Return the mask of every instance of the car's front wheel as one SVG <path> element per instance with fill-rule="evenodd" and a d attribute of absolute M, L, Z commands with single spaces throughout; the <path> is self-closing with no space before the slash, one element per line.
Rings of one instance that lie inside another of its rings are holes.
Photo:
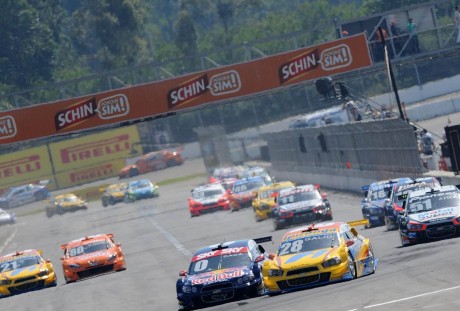
<path fill-rule="evenodd" d="M 356 279 L 357 275 L 356 268 L 356 266 L 353 260 L 353 259 L 349 253 L 348 258 L 348 270 L 352 278 L 352 279 Z"/>

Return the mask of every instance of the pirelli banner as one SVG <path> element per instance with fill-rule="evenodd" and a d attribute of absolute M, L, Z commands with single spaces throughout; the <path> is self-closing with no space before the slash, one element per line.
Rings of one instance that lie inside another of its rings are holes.
<path fill-rule="evenodd" d="M 30 183 L 37 183 L 42 180 L 49 180 L 50 184 L 48 185 L 50 189 L 55 189 L 54 178 L 52 172 L 52 166 L 50 160 L 48 151 L 46 146 L 31 148 L 26 150 L 15 152 L 0 156 L 0 193 L 13 186 Z"/>
<path fill-rule="evenodd" d="M 60 189 L 84 184 L 96 181 L 105 179 L 110 177 L 117 176 L 119 171 L 125 166 L 125 159 L 115 159 L 110 161 L 91 165 L 83 168 L 75 169 L 68 171 L 56 173 L 56 179 Z"/>
<path fill-rule="evenodd" d="M 334 41 L 267 57 L 252 61 L 190 74 L 170 79 L 56 102 L 36 105 L 16 110 L 0 112 L 0 143 L 9 143 L 75 132 L 142 119 L 180 110 L 193 108 L 202 105 L 259 93 L 327 76 L 363 68 L 372 65 L 365 34 L 359 34 Z"/>

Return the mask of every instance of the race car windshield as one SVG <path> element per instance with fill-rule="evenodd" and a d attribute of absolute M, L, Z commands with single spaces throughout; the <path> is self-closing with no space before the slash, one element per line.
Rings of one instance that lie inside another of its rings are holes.
<path fill-rule="evenodd" d="M 27 256 L 29 257 L 14 258 L 10 260 L 0 262 L 0 272 L 5 272 L 13 270 L 27 267 L 39 264 L 41 262 L 40 257 L 36 256 Z"/>
<path fill-rule="evenodd" d="M 110 188 L 109 187 L 108 192 L 111 193 L 123 191 L 127 188 L 124 186 L 118 186 L 120 187 L 116 187 Z"/>
<path fill-rule="evenodd" d="M 59 202 L 57 203 L 70 202 L 74 202 L 78 201 L 78 197 L 74 196 L 70 196 L 62 198 L 61 198 L 57 200 Z"/>
<path fill-rule="evenodd" d="M 423 212 L 442 209 L 452 207 L 460 206 L 460 199 L 458 194 L 451 193 L 446 195 L 429 197 L 425 199 L 417 200 L 411 200 L 408 206 L 408 214 L 420 213 Z"/>
<path fill-rule="evenodd" d="M 192 196 L 194 197 L 192 198 L 198 199 L 207 197 L 211 197 L 221 195 L 224 193 L 223 189 L 208 189 L 210 190 L 199 191 L 193 192 Z"/>
<path fill-rule="evenodd" d="M 145 182 L 139 181 L 139 182 L 131 184 L 131 188 L 134 189 L 140 189 L 148 187 L 150 187 L 150 183 L 146 181 Z"/>
<path fill-rule="evenodd" d="M 314 200 L 321 199 L 321 197 L 318 191 L 311 191 L 307 192 L 299 192 L 291 194 L 287 196 L 280 197 L 278 201 L 278 205 L 283 205 L 292 203 L 297 202 Z"/>
<path fill-rule="evenodd" d="M 211 257 L 197 261 L 191 263 L 189 270 L 189 275 L 199 274 L 200 273 L 213 271 L 223 269 L 242 267 L 250 265 L 251 261 L 247 253 L 238 253 L 234 254 L 228 254 L 219 256 Z"/>
<path fill-rule="evenodd" d="M 70 249 L 68 253 L 70 257 L 73 257 L 78 256 L 84 254 L 91 253 L 99 251 L 106 250 L 112 246 L 106 241 L 99 241 L 101 242 L 97 242 L 78 246 Z"/>
<path fill-rule="evenodd" d="M 239 193 L 248 191 L 252 190 L 265 186 L 264 182 L 262 180 L 258 180 L 256 181 L 248 181 L 248 182 L 243 184 L 235 185 L 233 189 L 233 193 Z"/>
<path fill-rule="evenodd" d="M 328 234 L 317 234 L 309 236 L 299 239 L 291 241 L 286 241 L 281 244 L 278 251 L 278 256 L 280 256 L 299 253 L 335 247 L 339 247 L 339 240 L 337 234 L 333 233 Z"/>

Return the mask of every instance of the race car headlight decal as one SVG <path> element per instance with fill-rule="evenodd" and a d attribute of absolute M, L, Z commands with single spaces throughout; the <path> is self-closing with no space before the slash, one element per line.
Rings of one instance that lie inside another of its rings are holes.
<path fill-rule="evenodd" d="M 47 276 L 49 273 L 49 271 L 47 270 L 41 270 L 38 274 L 39 277 Z"/>
<path fill-rule="evenodd" d="M 407 229 L 410 230 L 418 230 L 423 228 L 423 225 L 421 224 L 414 223 L 410 223 L 407 225 Z"/>
<path fill-rule="evenodd" d="M 8 279 L 4 279 L 6 280 L 0 280 L 0 285 L 7 285 L 12 283 L 12 281 Z"/>
<path fill-rule="evenodd" d="M 197 287 L 192 286 L 191 290 L 193 294 L 194 293 L 197 293 L 198 290 Z"/>
<path fill-rule="evenodd" d="M 117 255 L 117 253 L 114 253 L 110 255 L 107 259 L 109 261 L 116 259 Z"/>
<path fill-rule="evenodd" d="M 191 293 L 192 289 L 192 287 L 190 286 L 183 286 L 182 289 L 183 292 L 186 293 Z"/>
<path fill-rule="evenodd" d="M 270 269 L 268 273 L 269 276 L 282 276 L 283 274 L 283 270 L 279 269 Z"/>
<path fill-rule="evenodd" d="M 242 283 L 243 285 L 244 280 L 243 282 L 243 278 L 238 278 L 237 280 L 237 284 L 241 285 Z"/>
<path fill-rule="evenodd" d="M 250 278 L 249 275 L 243 275 L 243 277 L 242 278 L 244 283 L 249 282 Z"/>
<path fill-rule="evenodd" d="M 340 264 L 342 262 L 340 257 L 333 257 L 335 258 L 331 258 L 327 260 L 322 263 L 322 266 L 325 268 Z"/>
<path fill-rule="evenodd" d="M 80 268 L 80 265 L 76 264 L 69 264 L 69 268 L 73 269 L 77 269 Z"/>

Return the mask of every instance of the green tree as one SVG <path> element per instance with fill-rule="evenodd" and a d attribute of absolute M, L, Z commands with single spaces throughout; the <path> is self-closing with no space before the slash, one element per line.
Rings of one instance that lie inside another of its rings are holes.
<path fill-rule="evenodd" d="M 142 37 L 144 18 L 146 13 L 139 0 L 82 0 L 82 4 L 73 14 L 72 19 L 73 27 L 71 35 L 73 40 L 74 45 L 80 56 L 88 59 L 88 63 L 90 67 L 96 70 L 110 70 L 121 67 L 140 64 L 147 53 L 146 54 L 147 41 Z"/>
<path fill-rule="evenodd" d="M 11 86 L 16 89 L 21 89 L 52 80 L 53 64 L 53 58 L 56 45 L 53 39 L 53 32 L 48 26 L 45 20 L 41 20 L 40 16 L 40 12 L 31 5 L 25 0 L 4 0 L 0 12 L 0 83 Z"/>
<path fill-rule="evenodd" d="M 395 0 L 391 1 L 385 0 L 364 0 L 364 10 L 366 14 L 374 14 L 391 10 L 401 8 L 407 6 L 418 4 L 422 3 L 421 2 L 420 0 Z"/>

